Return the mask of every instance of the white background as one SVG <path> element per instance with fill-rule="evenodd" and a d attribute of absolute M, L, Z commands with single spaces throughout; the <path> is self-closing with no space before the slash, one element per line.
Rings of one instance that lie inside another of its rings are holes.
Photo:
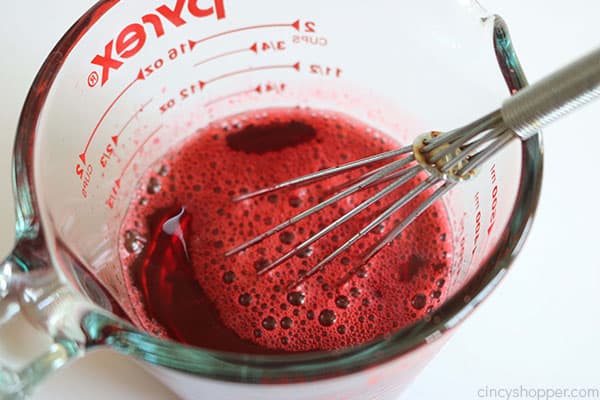
<path fill-rule="evenodd" d="M 600 101 L 545 131 L 545 175 L 541 201 L 533 229 L 524 249 L 501 286 L 462 326 L 441 352 L 400 399 L 482 399 L 486 388 L 575 388 L 600 387 L 600 213 L 597 207 L 600 181 L 597 158 L 600 148 Z M 94 1 L 88 0 L 56 0 L 50 1 L 4 1 L 0 29 L 0 228 L 0 254 L 9 254 L 13 241 L 14 216 L 10 177 L 12 144 L 19 111 L 36 72 L 51 48 L 67 29 Z M 529 80 L 534 81 L 571 59 L 600 44 L 600 2 L 593 0 L 482 0 L 486 7 L 503 16 L 509 25 L 517 51 Z M 33 399 L 175 399 L 174 395 L 128 359 L 106 352 L 99 352 L 90 355 L 54 375 L 41 386 Z M 0 344 L 0 350 L 14 354 L 31 348 L 30 344 L 40 339 L 13 327 Z"/>

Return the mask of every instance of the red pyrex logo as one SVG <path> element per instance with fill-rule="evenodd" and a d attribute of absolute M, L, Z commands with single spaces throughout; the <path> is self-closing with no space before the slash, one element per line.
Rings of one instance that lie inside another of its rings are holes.
<path fill-rule="evenodd" d="M 224 0 L 212 0 L 212 6 L 205 8 L 199 6 L 199 0 L 177 0 L 173 7 L 162 5 L 156 8 L 156 14 L 151 13 L 144 15 L 141 19 L 142 23 L 133 23 L 125 27 L 116 38 L 108 42 L 105 46 L 103 55 L 99 54 L 92 59 L 91 63 L 100 66 L 102 70 L 101 84 L 104 85 L 108 80 L 112 70 L 117 70 L 124 64 L 124 60 L 135 56 L 144 46 L 148 37 L 153 32 L 158 39 L 165 34 L 163 21 L 167 21 L 175 27 L 179 27 L 187 23 L 184 13 L 186 7 L 190 16 L 198 18 L 208 17 L 214 14 L 218 20 L 225 18 Z"/>

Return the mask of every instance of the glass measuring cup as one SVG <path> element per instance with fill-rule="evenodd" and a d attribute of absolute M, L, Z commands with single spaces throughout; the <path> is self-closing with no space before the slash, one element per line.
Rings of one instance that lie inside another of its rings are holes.
<path fill-rule="evenodd" d="M 374 75 L 371 65 L 363 65 L 364 58 L 383 59 L 376 48 L 366 49 L 359 54 L 345 54 L 350 50 L 345 43 L 357 43 L 365 35 L 365 31 L 350 32 L 357 25 L 342 27 L 330 23 L 336 19 L 330 15 L 338 8 L 324 9 L 320 4 L 309 18 L 302 19 L 306 12 L 290 10 L 290 5 L 271 5 L 274 9 L 273 16 L 280 15 L 291 26 L 274 26 L 242 31 L 239 38 L 224 35 L 193 46 L 199 57 L 194 56 L 193 64 L 205 62 L 196 68 L 203 68 L 201 73 L 191 68 L 192 61 L 186 61 L 187 70 L 175 60 L 167 67 L 170 50 L 189 39 L 200 40 L 224 32 L 259 25 L 267 25 L 273 17 L 266 18 L 253 14 L 250 5 L 246 6 L 224 4 L 225 18 L 218 19 L 218 9 L 197 20 L 190 16 L 189 4 L 184 3 L 183 14 L 186 24 L 173 29 L 162 16 L 165 34 L 153 39 L 151 34 L 159 34 L 152 22 L 144 24 L 148 32 L 144 49 L 128 58 L 119 58 L 125 63 L 117 68 L 116 49 L 121 30 L 114 31 L 114 26 L 124 26 L 137 19 L 143 21 L 145 15 L 159 15 L 148 7 L 128 4 L 126 10 L 120 3 L 109 10 L 105 8 L 98 12 L 107 12 L 100 19 L 92 24 L 67 57 L 49 60 L 38 82 L 50 84 L 49 77 L 54 79 L 48 93 L 43 92 L 49 88 L 39 83 L 27 106 L 24 115 L 32 120 L 22 122 L 21 133 L 17 153 L 18 178 L 29 184 L 31 190 L 28 194 L 23 181 L 19 184 L 20 214 L 19 241 L 14 257 L 9 260 L 15 263 L 25 261 L 32 270 L 31 275 L 13 277 L 13 282 L 21 281 L 22 288 L 36 288 L 44 285 L 46 255 L 50 257 L 64 281 L 55 288 L 63 291 L 62 284 L 66 282 L 74 289 L 88 296 L 104 308 L 111 309 L 110 298 L 103 295 L 95 285 L 94 281 L 81 272 L 80 266 L 94 273 L 98 280 L 104 283 L 127 311 L 126 297 L 119 286 L 119 278 L 118 259 L 115 254 L 118 222 L 127 204 L 128 188 L 133 188 L 137 181 L 135 166 L 141 171 L 176 139 L 171 136 L 176 130 L 182 137 L 210 120 L 250 108 L 257 108 L 273 105 L 294 105 L 300 103 L 336 109 L 358 116 L 405 141 L 417 132 L 427 129 L 454 126 L 464 122 L 495 105 L 499 99 L 505 95 L 502 79 L 493 52 L 494 19 L 489 19 L 483 23 L 478 19 L 483 15 L 479 9 L 455 4 L 441 5 L 439 9 L 457 18 L 449 22 L 432 20 L 427 9 L 401 10 L 405 14 L 401 19 L 406 26 L 399 30 L 398 36 L 405 38 L 402 57 L 391 61 Z M 51 323 L 59 322 L 52 333 L 62 342 L 61 346 L 57 346 L 53 355 L 58 355 L 66 349 L 77 355 L 75 344 L 93 346 L 99 344 L 109 344 L 124 351 L 135 354 L 153 363 L 198 374 L 187 385 L 201 386 L 206 394 L 206 387 L 218 387 L 222 399 L 230 391 L 237 390 L 260 391 L 269 389 L 255 385 L 222 385 L 220 380 L 247 381 L 260 381 L 262 376 L 264 381 L 301 380 L 310 380 L 362 369 L 368 365 L 381 365 L 380 373 L 385 375 L 386 367 L 401 369 L 399 373 L 393 370 L 395 383 L 399 383 L 398 375 L 406 377 L 415 370 L 415 363 L 424 361 L 423 352 L 430 352 L 442 342 L 433 340 L 431 345 L 407 353 L 407 349 L 413 349 L 425 336 L 432 340 L 436 336 L 425 335 L 428 329 L 430 334 L 444 330 L 455 323 L 450 317 L 456 315 L 458 309 L 464 310 L 464 297 L 448 308 L 447 315 L 441 309 L 430 322 L 421 327 L 422 336 L 399 334 L 394 341 L 383 342 L 376 346 L 365 348 L 361 359 L 351 359 L 349 354 L 322 355 L 311 357 L 286 357 L 285 362 L 290 364 L 287 371 L 276 371 L 283 361 L 267 359 L 247 361 L 244 357 L 214 356 L 209 352 L 193 351 L 136 333 L 111 321 L 111 317 L 103 316 L 86 303 L 71 303 L 69 291 L 65 289 L 58 302 L 45 302 L 53 306 L 55 314 L 65 309 L 78 311 L 64 314 L 73 318 L 70 324 L 57 318 Z M 462 239 L 457 244 L 457 249 L 461 249 L 460 242 L 467 244 L 474 243 L 477 231 L 477 213 L 471 210 L 475 208 L 474 193 L 481 192 L 480 204 L 482 213 L 478 220 L 481 232 L 481 221 L 486 221 L 483 232 L 487 231 L 492 212 L 493 196 L 491 165 L 483 170 L 480 182 L 454 194 L 446 201 L 457 216 L 455 223 L 457 233 L 463 225 L 464 233 L 456 235 Z M 505 265 L 493 263 L 483 264 L 486 251 L 494 252 L 500 249 L 509 252 L 515 248 L 508 238 L 496 239 L 479 234 L 477 258 L 470 258 L 472 247 L 465 248 L 463 261 L 457 261 L 454 288 L 458 298 L 463 283 L 469 281 L 469 275 L 481 268 L 486 278 L 465 294 L 473 297 L 479 293 L 488 278 L 495 276 L 492 266 L 501 269 Z M 502 201 L 497 209 L 506 214 L 496 216 L 494 234 L 501 234 L 507 219 L 513 210 L 511 190 L 515 192 L 524 186 L 519 186 L 521 170 L 521 157 L 526 148 L 517 147 L 502 157 L 496 160 L 496 175 L 503 179 L 500 192 Z M 365 391 L 351 386 L 340 385 L 338 380 L 324 380 L 322 385 L 303 384 L 303 393 L 297 395 L 308 397 L 325 396 L 333 390 L 355 391 L 364 395 Z M 270 42 L 259 60 L 248 59 L 260 55 L 252 51 L 238 54 L 242 59 L 238 61 L 224 56 L 220 59 L 224 63 L 211 65 L 208 59 L 230 51 L 241 50 L 247 40 L 249 48 L 254 43 L 266 41 Z M 456 82 L 446 82 L 435 74 L 451 60 L 455 59 L 462 49 L 469 55 L 469 65 L 458 64 L 449 68 L 448 77 L 457 78 Z M 107 80 L 103 86 L 104 73 L 103 65 L 91 65 L 90 60 L 96 55 L 106 56 L 106 46 L 114 39 L 112 56 L 116 61 L 106 72 Z M 39 299 L 28 297 L 23 299 L 23 311 L 35 321 L 36 315 L 35 305 L 43 303 L 35 300 L 54 298 L 55 290 L 47 290 Z M 189 84 L 193 82 L 199 86 L 199 81 L 205 82 L 201 96 L 183 106 L 180 102 L 182 89 L 189 88 L 190 94 L 194 89 Z M 421 32 L 423 43 L 409 39 L 409 33 L 418 31 L 409 20 L 418 21 L 425 18 L 432 24 L 431 31 Z M 151 137 L 158 125 L 172 125 L 168 133 L 162 137 L 164 141 L 151 149 L 141 145 L 149 138 L 151 144 L 156 135 Z M 476 76 L 469 71 L 489 71 L 489 78 L 478 82 L 459 78 L 463 74 Z M 222 102 L 214 102 L 237 92 L 254 90 L 255 83 L 262 91 L 256 95 L 233 97 Z M 404 114 L 413 115 L 419 120 L 412 126 L 406 126 L 408 118 L 386 111 L 386 107 L 399 109 Z M 271 53 L 269 49 L 278 47 L 278 35 L 284 38 L 284 43 L 292 47 L 296 33 L 299 41 L 297 46 Z M 388 98 L 389 106 L 372 102 L 370 108 L 367 100 L 382 95 Z M 197 115 L 196 107 L 210 102 L 212 108 L 205 112 L 213 115 Z M 511 240 L 520 237 L 523 220 L 519 220 L 515 225 Z M 521 199 L 520 211 L 526 210 L 526 217 L 531 209 L 530 199 Z M 387 7 L 378 5 L 372 11 L 374 16 L 386 15 Z M 368 375 L 349 375 L 347 379 L 360 383 L 365 381 Z M 245 71 L 255 65 L 259 67 L 280 66 L 282 69 Z M 379 34 L 373 31 L 369 36 L 387 42 L 381 26 Z M 173 129 L 175 125 L 187 126 L 187 120 L 193 121 L 189 131 Z M 365 15 L 358 16 L 349 13 L 349 21 L 364 21 Z M 283 33 L 267 34 L 260 29 L 282 29 Z M 47 187 L 56 179 L 64 180 L 64 186 Z M 326 51 L 312 42 L 323 42 L 322 37 L 327 40 Z M 235 72 L 241 73 L 207 83 L 216 77 Z M 251 370 L 248 376 L 243 376 L 242 367 L 236 372 L 237 364 Z M 474 94 L 468 99 L 459 100 L 461 91 Z M 75 39 L 71 38 L 61 50 L 64 55 Z M 287 87 L 278 93 L 274 88 L 279 83 L 285 83 Z M 345 100 L 339 93 L 354 95 L 355 101 Z M 314 90 L 327 91 L 328 95 L 321 94 L 317 102 Z M 460 222 L 461 208 L 467 211 L 466 219 Z M 428 54 L 436 43 L 440 47 L 435 54 Z M 398 70 L 405 76 L 416 75 L 410 79 L 398 78 Z M 398 38 L 387 38 L 389 42 L 399 46 Z M 221 40 L 218 46 L 208 47 L 212 40 Z M 178 391 L 185 394 L 184 384 L 178 384 Z M 164 83 L 169 81 L 167 91 L 161 95 Z M 414 58 L 416 64 L 409 66 L 403 64 Z M 418 76 L 426 76 L 428 82 L 421 83 Z M 39 228 L 44 234 L 45 243 L 41 243 L 40 234 Z M 382 362 L 392 359 L 399 359 L 395 364 Z M 471 55 L 474 49 L 481 51 L 482 55 Z M 139 69 L 149 75 L 139 78 Z M 380 356 L 372 356 L 377 351 L 388 353 Z M 331 370 L 326 373 L 315 369 L 326 369 L 329 365 Z M 200 376 L 214 378 L 206 383 Z M 466 307 L 473 305 L 478 300 L 470 300 Z M 358 91 L 366 87 L 371 89 L 365 93 Z M 149 115 L 145 115 L 152 106 L 156 106 Z M 238 392 L 238 398 L 250 398 Z M 276 390 L 285 390 L 285 386 L 277 386 Z M 90 52 L 78 58 L 79 52 Z M 85 107 L 79 108 L 74 107 L 85 102 Z M 127 125 L 128 120 L 137 114 L 133 121 Z M 53 282 L 53 277 L 48 273 L 48 281 Z M 298 29 L 293 25 L 299 17 Z M 28 202 L 27 195 L 31 195 L 33 202 Z M 50 314 L 41 314 L 42 321 Z M 64 63 L 61 69 L 55 70 L 60 63 Z M 511 171 L 508 166 L 516 167 L 516 171 Z M 217 371 L 207 372 L 218 367 L 222 369 Z M 102 171 L 107 179 L 100 179 Z M 448 36 L 457 36 L 448 42 Z M 436 99 L 431 99 L 431 93 L 435 93 Z M 411 81 L 420 83 L 412 87 Z M 142 108 L 152 98 L 153 102 Z M 94 136 L 85 150 L 93 132 Z M 154 99 L 155 93 L 159 93 L 158 99 Z M 356 9 L 355 14 L 365 11 Z M 257 36 L 248 36 L 249 31 Z M 98 40 L 93 34 L 103 37 Z M 507 57 L 508 63 L 515 60 Z M 83 21 L 78 28 L 85 27 Z M 113 151 L 107 147 L 112 143 Z M 114 331 L 108 335 L 109 327 Z M 39 105 L 39 111 L 32 108 Z M 292 35 L 285 33 L 288 28 Z M 450 110 L 448 104 L 455 105 Z M 174 374 L 169 370 L 164 374 Z M 211 6 L 209 1 L 204 7 Z M 115 184 L 118 190 L 114 193 Z M 137 113 L 140 108 L 145 110 Z"/>

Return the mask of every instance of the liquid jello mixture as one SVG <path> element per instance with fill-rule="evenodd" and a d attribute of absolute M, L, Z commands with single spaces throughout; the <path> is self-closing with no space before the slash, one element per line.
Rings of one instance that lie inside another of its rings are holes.
<path fill-rule="evenodd" d="M 353 195 L 238 254 L 226 258 L 225 252 L 328 197 L 332 188 L 365 172 L 360 170 L 309 185 L 237 202 L 232 201 L 233 197 L 298 176 L 398 147 L 393 139 L 355 119 L 335 112 L 302 108 L 280 108 L 253 111 L 210 124 L 174 148 L 144 173 L 121 228 L 120 252 L 128 289 L 142 328 L 159 336 L 210 349 L 244 353 L 294 352 L 337 349 L 355 345 L 389 334 L 431 312 L 445 298 L 451 258 L 452 239 L 447 216 L 442 205 L 434 205 L 342 286 L 337 283 L 358 261 L 365 252 L 395 226 L 410 211 L 399 212 L 298 287 L 288 290 L 287 286 L 356 232 L 400 196 L 418 184 L 418 179 L 371 207 L 285 263 L 260 277 L 257 271 L 373 194 L 378 188 L 372 188 Z"/>

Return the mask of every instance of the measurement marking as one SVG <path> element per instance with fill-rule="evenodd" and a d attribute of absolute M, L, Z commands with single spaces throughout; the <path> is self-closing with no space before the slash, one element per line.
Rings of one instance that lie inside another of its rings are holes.
<path fill-rule="evenodd" d="M 125 124 L 117 134 L 117 135 L 111 137 L 112 140 L 116 147 L 117 145 L 118 147 L 118 141 L 121 135 L 124 131 L 135 118 L 142 112 L 143 112 L 146 107 L 151 103 L 153 99 L 150 99 L 139 108 Z"/>
<path fill-rule="evenodd" d="M 256 53 L 258 52 L 257 43 L 254 43 L 252 46 L 240 49 L 230 51 L 219 54 L 196 63 L 194 66 L 195 67 L 202 65 L 214 60 L 228 56 L 249 51 Z"/>
<path fill-rule="evenodd" d="M 216 81 L 224 79 L 237 75 L 259 71 L 263 70 L 282 69 L 294 69 L 298 71 L 300 70 L 300 62 L 293 64 L 273 65 L 269 65 L 257 67 L 252 67 L 238 70 L 226 73 L 215 77 L 208 80 L 199 82 L 200 88 L 201 90 L 207 85 L 216 82 Z"/>
<path fill-rule="evenodd" d="M 226 95 L 221 96 L 214 99 L 205 103 L 205 107 L 208 107 L 222 101 L 242 95 L 247 94 L 254 93 L 260 93 L 262 92 L 262 88 L 260 85 L 252 89 L 249 89 L 236 92 Z"/>
<path fill-rule="evenodd" d="M 264 88 L 264 91 L 267 92 L 275 91 L 277 93 L 281 93 L 285 90 L 286 86 L 286 83 L 274 84 L 267 83 Z"/>
<path fill-rule="evenodd" d="M 161 125 L 153 131 L 138 147 L 132 155 L 128 160 L 124 166 L 118 179 L 115 180 L 115 184 L 119 187 L 120 187 L 120 182 L 124 175 L 127 170 L 137 155 L 139 153 L 152 137 L 153 137 L 161 130 L 163 126 Z"/>
<path fill-rule="evenodd" d="M 140 69 L 139 73 L 133 81 L 127 85 L 111 103 L 105 111 L 99 120 L 89 137 L 83 151 L 79 156 L 79 157 L 84 164 L 86 164 L 86 154 L 92 141 L 96 134 L 99 127 L 102 123 L 108 114 L 121 97 L 139 80 L 144 80 L 145 78 L 142 70 Z"/>
<path fill-rule="evenodd" d="M 297 20 L 291 23 L 268 24 L 249 26 L 235 29 L 218 33 L 198 40 L 189 40 L 188 42 L 191 50 L 193 50 L 196 45 L 219 37 L 239 32 L 258 29 L 273 28 L 290 27 L 298 31 L 300 30 L 300 22 L 301 21 Z"/>

